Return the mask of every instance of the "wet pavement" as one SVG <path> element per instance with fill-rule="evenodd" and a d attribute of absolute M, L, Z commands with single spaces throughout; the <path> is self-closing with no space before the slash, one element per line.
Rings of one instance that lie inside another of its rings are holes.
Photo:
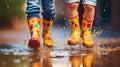
<path fill-rule="evenodd" d="M 13 24 L 13 27 L 9 28 L 1 29 L 0 32 L 0 67 L 120 67 L 120 38 L 102 38 L 96 37 L 94 38 L 95 42 L 95 48 L 93 49 L 89 49 L 82 46 L 81 45 L 76 47 L 76 49 L 72 50 L 70 46 L 68 46 L 66 42 L 70 32 L 68 28 L 64 27 L 57 27 L 53 26 L 52 32 L 52 36 L 54 40 L 54 45 L 53 50 L 49 50 L 42 47 L 38 50 L 33 50 L 27 47 L 28 40 L 30 37 L 28 26 L 26 22 L 20 22 Z M 20 26 L 15 26 L 18 25 Z"/>

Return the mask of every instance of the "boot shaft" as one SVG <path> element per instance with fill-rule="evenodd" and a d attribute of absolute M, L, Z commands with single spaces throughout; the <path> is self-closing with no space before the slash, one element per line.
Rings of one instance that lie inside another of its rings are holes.
<path fill-rule="evenodd" d="M 51 30 L 53 22 L 53 20 L 52 19 L 48 20 L 43 19 L 43 34 L 46 34 L 51 35 Z"/>
<path fill-rule="evenodd" d="M 93 24 L 93 20 L 89 21 L 85 19 L 83 19 L 82 26 L 82 31 L 83 35 L 85 33 L 91 33 L 92 26 Z"/>
<path fill-rule="evenodd" d="M 81 32 L 80 29 L 79 20 L 79 16 L 77 14 L 77 16 L 73 18 L 69 18 L 70 25 L 71 29 L 71 32 Z"/>
<path fill-rule="evenodd" d="M 39 37 L 40 31 L 40 21 L 41 23 L 40 18 L 36 17 L 32 17 L 28 19 L 28 23 L 31 35 L 32 36 L 36 35 L 37 36 L 38 35 Z"/>

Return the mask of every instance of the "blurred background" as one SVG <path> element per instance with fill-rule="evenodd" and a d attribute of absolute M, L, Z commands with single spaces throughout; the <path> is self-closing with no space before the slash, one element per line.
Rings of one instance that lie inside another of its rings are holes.
<path fill-rule="evenodd" d="M 120 19 L 119 20 L 120 16 L 120 12 L 119 12 L 120 10 L 118 6 L 119 6 L 119 2 L 120 2 L 119 0 L 98 0 L 98 3 L 96 9 L 96 13 L 95 17 L 94 26 L 96 26 L 100 28 L 107 28 L 103 30 L 106 31 L 106 30 L 115 34 L 114 36 L 116 36 L 116 37 L 120 35 L 118 34 L 116 34 L 120 32 L 120 23 L 119 25 Z M 15 23 L 12 21 L 26 19 L 26 12 L 25 14 L 26 3 L 25 5 L 26 0 L 15 0 L 17 1 L 11 0 L 1 0 L 0 3 L 0 29 L 2 28 L 6 28 L 10 27 Z M 59 24 L 64 25 L 65 23 L 66 21 L 67 23 L 67 15 L 66 8 L 64 0 L 60 1 L 62 0 L 56 0 L 55 4 L 56 2 L 57 17 L 56 21 L 59 21 L 54 23 L 54 24 L 58 24 L 59 26 Z M 83 9 L 80 5 L 81 8 L 80 11 L 83 11 Z"/>

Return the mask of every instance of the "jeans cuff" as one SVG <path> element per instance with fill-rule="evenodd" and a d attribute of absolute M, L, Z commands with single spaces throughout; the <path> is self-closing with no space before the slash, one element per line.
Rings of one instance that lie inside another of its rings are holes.
<path fill-rule="evenodd" d="M 87 2 L 83 2 L 83 4 L 88 4 L 94 6 L 96 6 L 97 3 L 96 2 L 86 1 Z"/>
<path fill-rule="evenodd" d="M 40 17 L 39 13 L 29 13 L 27 17 L 27 18 L 36 17 L 40 18 Z"/>

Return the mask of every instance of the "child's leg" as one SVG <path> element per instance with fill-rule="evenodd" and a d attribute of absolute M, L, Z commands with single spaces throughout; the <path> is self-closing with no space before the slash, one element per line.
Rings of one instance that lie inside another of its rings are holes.
<path fill-rule="evenodd" d="M 79 19 L 78 12 L 79 0 L 66 0 L 67 4 L 68 16 L 71 28 L 71 32 L 70 36 L 68 40 L 68 44 L 71 45 L 75 45 L 80 43 L 80 32 Z"/>
<path fill-rule="evenodd" d="M 31 33 L 31 37 L 29 41 L 28 46 L 32 48 L 39 48 L 40 46 L 40 20 L 39 16 L 40 8 L 39 9 L 40 5 L 40 0 L 34 0 L 36 1 L 31 0 L 27 0 L 27 5 L 26 12 L 28 16 L 27 17 L 28 22 L 30 31 Z"/>
<path fill-rule="evenodd" d="M 43 44 L 48 47 L 52 47 L 53 45 L 53 41 L 51 35 L 51 30 L 53 21 L 55 17 L 56 12 L 55 7 L 54 0 L 42 0 L 43 14 L 42 12 L 43 18 Z"/>
<path fill-rule="evenodd" d="M 92 38 L 91 31 L 94 18 L 95 9 L 96 1 L 97 0 L 86 0 L 83 2 L 84 6 L 84 16 L 82 24 L 83 33 L 82 31 L 83 35 L 83 45 L 87 47 L 93 47 L 94 46 L 94 42 Z"/>

